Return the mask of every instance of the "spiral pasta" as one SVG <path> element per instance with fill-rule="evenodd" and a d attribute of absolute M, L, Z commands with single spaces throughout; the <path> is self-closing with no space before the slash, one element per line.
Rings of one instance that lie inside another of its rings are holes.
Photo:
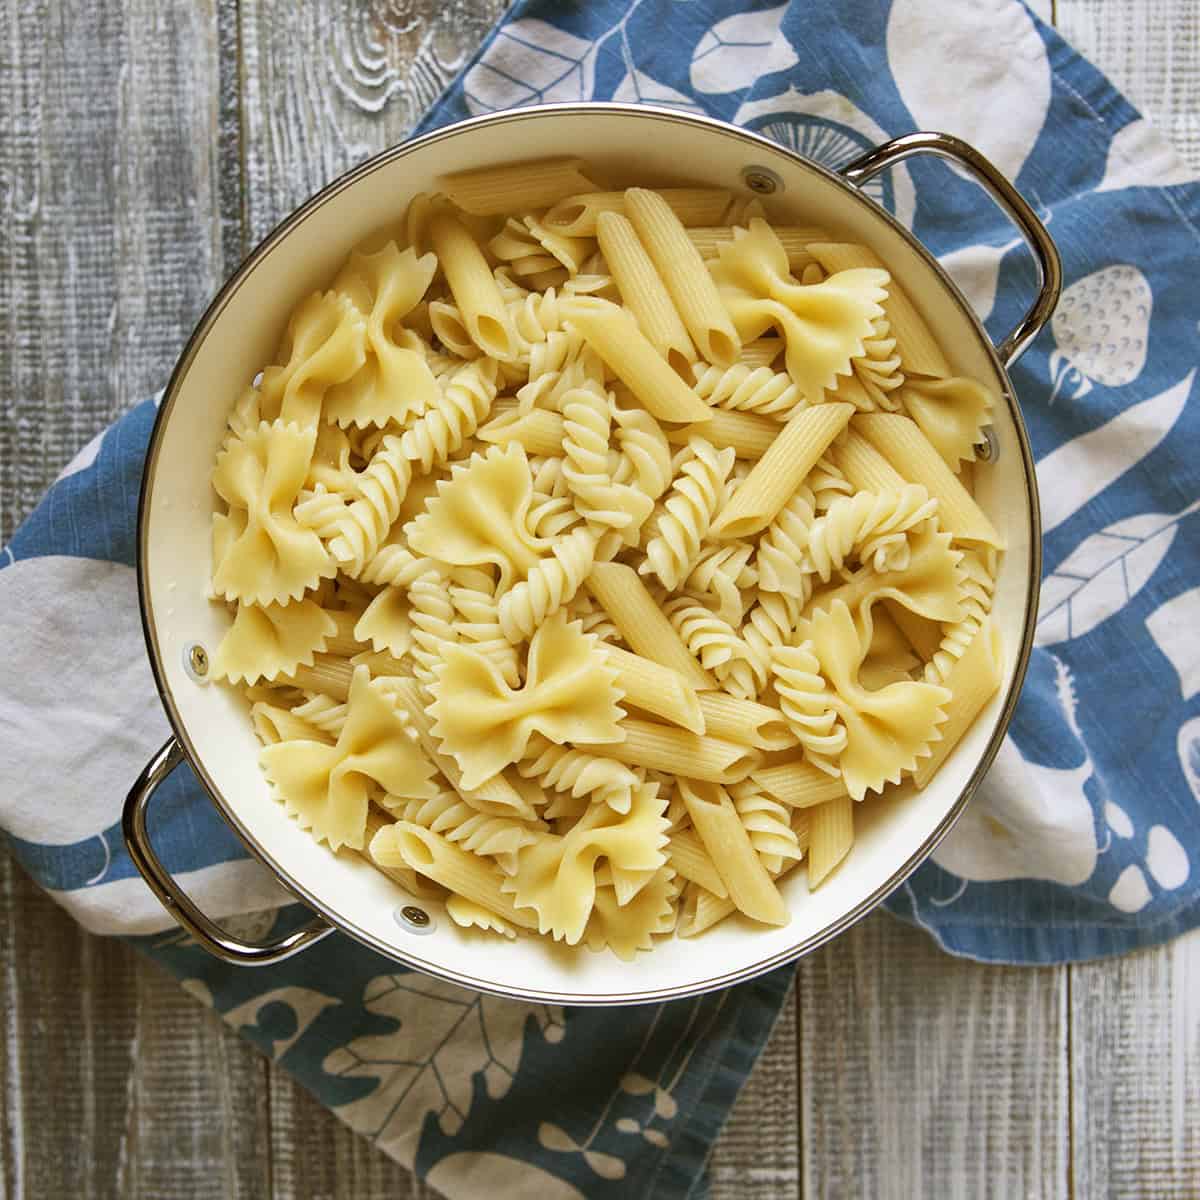
<path fill-rule="evenodd" d="M 831 694 L 811 645 L 774 646 L 770 653 L 771 672 L 780 707 L 790 727 L 804 749 L 806 760 L 829 775 L 838 775 L 837 759 L 847 744 L 847 733 L 831 700 Z"/>
<path fill-rule="evenodd" d="M 499 603 L 499 621 L 506 638 L 515 643 L 532 636 L 533 632 L 575 595 L 595 560 L 597 544 L 597 535 L 585 528 L 576 528 L 564 539 L 553 546 L 551 558 L 545 559 L 531 569 L 525 580 L 504 594 Z"/>
<path fill-rule="evenodd" d="M 695 363 L 693 367 L 694 389 L 699 396 L 713 406 L 738 411 L 750 411 L 784 420 L 802 400 L 798 389 L 785 372 L 775 372 L 766 366 L 754 368 L 739 363 L 729 367 L 711 366 L 705 363 Z"/>
<path fill-rule="evenodd" d="M 442 576 L 435 572 L 430 572 L 417 579 L 409 589 L 410 619 L 412 627 L 412 647 L 411 652 L 414 674 L 421 685 L 427 689 L 433 684 L 437 667 L 442 662 L 444 645 L 456 642 L 455 610 Z"/>
<path fill-rule="evenodd" d="M 437 463 L 445 462 L 477 429 L 489 412 L 497 391 L 497 366 L 493 360 L 483 360 L 483 364 L 469 364 L 454 375 L 427 412 L 402 435 L 401 442 L 403 454 L 427 473 Z"/>
<path fill-rule="evenodd" d="M 481 812 L 466 802 L 454 790 L 444 789 L 431 798 L 407 800 L 398 814 L 402 819 L 442 835 L 449 841 L 472 853 L 494 858 L 505 873 L 513 874 L 516 870 L 520 850 L 536 841 L 540 822 L 528 822 L 512 817 Z"/>
<path fill-rule="evenodd" d="M 792 827 L 789 808 L 771 796 L 753 778 L 729 785 L 727 789 L 739 818 L 766 870 L 774 875 L 782 871 L 785 861 L 798 861 L 803 855 L 796 832 Z"/>
<path fill-rule="evenodd" d="M 960 621 L 942 625 L 942 641 L 924 669 L 924 677 L 927 683 L 945 684 L 956 662 L 962 657 L 991 611 L 996 583 L 996 551 L 988 547 L 986 553 L 976 550 L 964 551 L 960 565 L 963 575 L 961 594 L 963 615 Z"/>
<path fill-rule="evenodd" d="M 706 670 L 711 670 L 724 689 L 739 699 L 753 699 L 766 683 L 766 672 L 764 666 L 732 626 L 710 610 L 685 596 L 666 603 L 664 611 L 689 651 Z"/>
<path fill-rule="evenodd" d="M 658 516 L 654 536 L 647 542 L 645 562 L 638 568 L 641 574 L 654 574 L 669 589 L 675 589 L 690 571 L 713 519 L 726 498 L 726 482 L 736 457 L 732 448 L 719 451 L 704 438 L 694 437 L 688 443 L 689 457 L 682 465 Z"/>
<path fill-rule="evenodd" d="M 519 662 L 513 645 L 502 633 L 499 616 L 498 602 L 491 592 L 478 587 L 450 586 L 450 600 L 456 615 L 455 630 L 464 643 L 470 644 L 496 666 L 507 683 L 516 687 L 520 681 Z"/>
<path fill-rule="evenodd" d="M 896 493 L 878 494 L 863 492 L 836 500 L 825 515 L 812 524 L 801 567 L 806 573 L 818 575 L 823 582 L 828 582 L 834 572 L 840 570 L 851 553 L 856 551 L 861 559 L 880 571 L 905 569 L 908 561 L 906 533 L 936 516 L 938 504 L 921 485 L 911 484 Z"/>
<path fill-rule="evenodd" d="M 540 736 L 529 744 L 526 757 L 518 766 L 518 773 L 525 779 L 537 779 L 547 787 L 568 792 L 576 799 L 589 795 L 620 813 L 629 813 L 633 791 L 641 780 L 634 769 L 617 761 L 551 743 Z"/>

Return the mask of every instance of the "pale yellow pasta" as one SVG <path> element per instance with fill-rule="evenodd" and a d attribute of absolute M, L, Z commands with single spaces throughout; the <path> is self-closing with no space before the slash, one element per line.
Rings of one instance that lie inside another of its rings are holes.
<path fill-rule="evenodd" d="M 625 737 L 623 741 L 588 746 L 591 753 L 670 774 L 724 783 L 733 782 L 745 777 L 758 766 L 761 756 L 752 748 L 707 735 L 701 736 L 676 727 L 627 718 L 619 726 Z"/>
<path fill-rule="evenodd" d="M 764 789 L 793 808 L 807 808 L 821 804 L 846 794 L 844 781 L 817 768 L 806 758 L 797 757 L 795 760 L 757 769 L 752 776 Z"/>
<path fill-rule="evenodd" d="M 983 511 L 950 470 L 936 450 L 912 420 L 902 415 L 887 413 L 860 414 L 855 423 L 858 431 L 909 481 L 921 484 L 939 503 L 938 515 L 942 527 L 960 539 L 1002 548 L 1005 542 Z"/>
<path fill-rule="evenodd" d="M 853 802 L 848 795 L 825 802 L 809 810 L 809 844 L 807 858 L 808 881 L 810 889 L 816 889 L 844 859 L 852 847 L 854 838 Z"/>
<path fill-rule="evenodd" d="M 587 586 L 615 624 L 624 639 L 637 654 L 677 671 L 698 690 L 714 689 L 717 685 L 713 679 L 698 663 L 633 568 L 621 563 L 595 563 L 587 580 Z"/>
<path fill-rule="evenodd" d="M 625 206 L 628 217 L 663 281 L 694 344 L 707 361 L 723 365 L 732 365 L 741 347 L 741 341 L 699 253 L 692 244 L 681 221 L 660 194 L 646 189 L 632 188 L 625 192 Z"/>
<path fill-rule="evenodd" d="M 439 189 L 457 206 L 468 213 L 485 216 L 542 209 L 556 204 L 565 197 L 590 190 L 592 184 L 584 172 L 584 162 L 579 158 L 559 157 L 516 163 L 505 163 L 443 175 L 437 180 Z"/>
<path fill-rule="evenodd" d="M 788 922 L 787 906 L 759 857 L 727 791 L 717 783 L 682 778 L 679 787 L 699 838 L 722 879 L 734 906 L 746 915 L 763 923 L 781 925 Z"/>
<path fill-rule="evenodd" d="M 888 286 L 888 293 L 883 306 L 902 366 L 907 373 L 944 378 L 952 374 L 946 358 L 922 317 L 905 292 L 893 279 Z M 847 243 L 810 243 L 806 249 L 826 271 L 832 273 L 861 268 L 883 269 L 883 264 L 875 253 L 862 245 Z"/>
<path fill-rule="evenodd" d="M 773 230 L 785 252 L 789 269 L 797 276 L 815 260 L 808 248 L 809 242 L 829 242 L 828 232 L 818 227 L 773 225 Z M 731 225 L 724 226 L 690 227 L 687 232 L 690 239 L 704 260 L 716 259 L 721 248 L 735 239 L 736 227 Z"/>
<path fill-rule="evenodd" d="M 777 420 L 747 412 L 737 412 L 714 408 L 705 423 L 675 426 L 667 430 L 666 437 L 674 445 L 685 445 L 695 436 L 701 436 L 719 449 L 732 449 L 739 459 L 754 461 L 761 459 L 785 427 Z"/>
<path fill-rule="evenodd" d="M 598 242 L 623 301 L 633 314 L 640 328 L 662 357 L 681 375 L 696 358 L 696 350 L 663 280 L 627 218 L 615 212 L 600 213 L 597 223 Z"/>
<path fill-rule="evenodd" d="M 430 228 L 434 248 L 467 331 L 474 343 L 491 358 L 501 361 L 511 361 L 517 354 L 517 339 L 508 311 L 487 261 L 475 240 L 460 221 L 447 211 L 434 215 Z"/>
<path fill-rule="evenodd" d="M 919 789 L 925 787 L 981 711 L 998 689 L 1002 680 L 1003 656 L 999 636 L 990 622 L 985 622 L 976 632 L 969 645 L 946 674 L 943 683 L 952 695 L 946 710 L 946 722 L 940 727 L 941 739 L 933 744 L 929 756 L 921 760 L 913 774 L 914 782 Z"/>
<path fill-rule="evenodd" d="M 600 214 L 607 212 L 623 213 L 625 209 L 625 193 L 621 191 L 585 192 L 560 199 L 544 216 L 545 223 L 573 236 L 592 236 L 597 233 Z M 725 211 L 731 199 L 727 190 L 708 188 L 659 188 L 658 193 L 685 226 L 712 225 Z"/>
<path fill-rule="evenodd" d="M 707 731 L 700 696 L 686 678 L 677 672 L 652 660 L 616 647 L 608 647 L 606 651 L 607 661 L 616 671 L 616 683 L 623 693 L 624 702 L 697 734 L 703 734 Z"/>
<path fill-rule="evenodd" d="M 595 350 L 616 375 L 656 418 L 674 421 L 705 422 L 710 418 L 709 409 L 665 361 L 640 329 L 632 315 L 616 305 L 594 297 L 578 297 L 564 303 L 568 321 Z"/>
<path fill-rule="evenodd" d="M 441 835 L 407 822 L 398 822 L 384 827 L 372 838 L 369 849 L 372 860 L 389 867 L 410 868 L 448 889 L 451 893 L 463 896 L 514 925 L 528 929 L 537 928 L 537 918 L 517 907 L 502 888 L 505 877 L 496 866 L 475 855 L 456 846 Z"/>
<path fill-rule="evenodd" d="M 718 898 L 728 898 L 728 890 L 698 834 L 691 829 L 674 832 L 670 838 L 667 853 L 672 865 L 680 876 L 699 885 Z"/>
<path fill-rule="evenodd" d="M 707 733 L 737 743 L 765 751 L 776 751 L 796 745 L 797 739 L 787 726 L 786 719 L 777 707 L 745 699 L 740 699 L 721 691 L 697 692 L 699 706 Z"/>
<path fill-rule="evenodd" d="M 226 632 L 213 649 L 213 675 L 243 693 L 271 794 L 315 839 L 365 859 L 475 938 L 538 935 L 630 960 L 666 935 L 693 936 L 739 910 L 762 923 L 785 924 L 790 913 L 776 882 L 807 856 L 810 888 L 820 884 L 852 848 L 854 803 L 908 780 L 923 787 L 1000 686 L 1005 660 L 991 620 L 1001 563 L 1000 540 L 973 498 L 975 446 L 998 395 L 983 384 L 942 371 L 903 295 L 871 253 L 802 224 L 771 227 L 763 200 L 708 188 L 597 192 L 581 160 L 563 158 L 448 176 L 446 194 L 415 196 L 402 220 L 360 244 L 327 289 L 299 299 L 273 363 L 234 397 L 215 467 L 210 599 Z"/>
<path fill-rule="evenodd" d="M 732 538 L 758 533 L 774 519 L 836 436 L 843 430 L 854 410 L 850 405 L 831 403 L 800 410 L 786 423 L 746 479 L 733 494 L 711 527 L 713 536 Z"/>

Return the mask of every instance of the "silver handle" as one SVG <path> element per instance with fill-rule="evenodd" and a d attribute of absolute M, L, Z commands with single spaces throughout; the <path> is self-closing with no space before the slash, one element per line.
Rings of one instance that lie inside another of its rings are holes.
<path fill-rule="evenodd" d="M 986 158 L 970 144 L 955 136 L 936 132 L 917 132 L 898 137 L 864 154 L 840 170 L 840 174 L 851 183 L 860 187 L 880 172 L 910 157 L 927 154 L 956 163 L 982 186 L 1017 226 L 1032 251 L 1040 276 L 1039 292 L 1033 304 L 1011 332 L 995 347 L 1005 366 L 1010 366 L 1044 327 L 1057 304 L 1062 288 L 1061 258 L 1054 242 L 1041 220 L 1009 180 Z"/>
<path fill-rule="evenodd" d="M 149 762 L 128 794 L 123 811 L 123 834 L 131 859 L 145 881 L 171 916 L 191 934 L 202 947 L 215 956 L 232 964 L 252 966 L 272 963 L 293 955 L 332 932 L 334 927 L 319 917 L 307 926 L 270 942 L 246 942 L 223 930 L 202 912 L 182 890 L 153 850 L 147 828 L 147 810 L 154 793 L 170 773 L 184 761 L 185 756 L 177 740 L 172 736 Z"/>

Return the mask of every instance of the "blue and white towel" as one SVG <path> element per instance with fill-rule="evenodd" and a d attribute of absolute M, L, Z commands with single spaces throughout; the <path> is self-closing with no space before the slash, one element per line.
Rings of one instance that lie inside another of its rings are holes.
<path fill-rule="evenodd" d="M 424 123 L 427 129 L 473 113 L 540 101 L 598 99 L 657 102 L 734 120 L 832 166 L 912 128 L 946 129 L 976 143 L 1038 207 L 1063 252 L 1067 287 L 1057 315 L 1013 372 L 1038 461 L 1047 538 L 1036 651 L 1011 738 L 967 813 L 933 858 L 887 902 L 953 952 L 991 961 L 1039 963 L 1094 957 L 1161 941 L 1200 923 L 1200 472 L 1196 459 L 1200 187 L 1129 103 L 1016 0 L 865 0 L 829 5 L 732 0 L 522 0 Z M 790 979 L 786 969 L 717 996 L 615 1013 L 497 1001 L 424 979 L 336 935 L 287 963 L 250 973 L 214 962 L 168 924 L 123 851 L 117 818 L 126 788 L 167 732 L 145 661 L 132 574 L 137 484 L 154 410 L 147 401 L 84 449 L 8 546 L 0 572 L 0 624 L 8 660 L 0 681 L 0 822 L 24 868 L 89 928 L 134 939 L 355 1127 L 449 1195 L 580 1197 L 700 1195 L 705 1155 L 767 1036 Z M 1035 287 L 1030 262 L 1014 233 L 974 187 L 937 162 L 914 162 L 871 184 L 871 194 L 936 250 L 998 338 L 1015 322 Z M 245 853 L 183 770 L 158 808 L 154 833 L 166 860 L 205 908 L 259 934 L 304 917 Z"/>

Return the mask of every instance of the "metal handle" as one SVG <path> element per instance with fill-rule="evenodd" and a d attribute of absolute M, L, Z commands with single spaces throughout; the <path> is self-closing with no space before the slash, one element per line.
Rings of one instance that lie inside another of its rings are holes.
<path fill-rule="evenodd" d="M 200 911 L 182 890 L 154 852 L 149 838 L 146 819 L 149 802 L 163 781 L 186 758 L 178 742 L 173 736 L 149 762 L 128 794 L 123 811 L 123 834 L 131 859 L 145 881 L 171 916 L 191 934 L 202 947 L 215 956 L 232 964 L 254 966 L 275 962 L 295 954 L 333 931 L 333 926 L 321 918 L 274 941 L 258 943 L 242 941 L 221 928 Z"/>
<path fill-rule="evenodd" d="M 1039 292 L 1033 304 L 1011 332 L 996 347 L 999 358 L 1009 367 L 1037 335 L 1050 317 L 1058 301 L 1062 288 L 1061 258 L 1054 242 L 1038 216 L 1012 184 L 995 166 L 970 144 L 955 136 L 936 132 L 917 132 L 896 138 L 866 153 L 841 169 L 840 174 L 854 185 L 861 186 L 880 172 L 910 157 L 927 154 L 956 163 L 984 188 L 1021 231 L 1032 252 L 1040 275 Z"/>

